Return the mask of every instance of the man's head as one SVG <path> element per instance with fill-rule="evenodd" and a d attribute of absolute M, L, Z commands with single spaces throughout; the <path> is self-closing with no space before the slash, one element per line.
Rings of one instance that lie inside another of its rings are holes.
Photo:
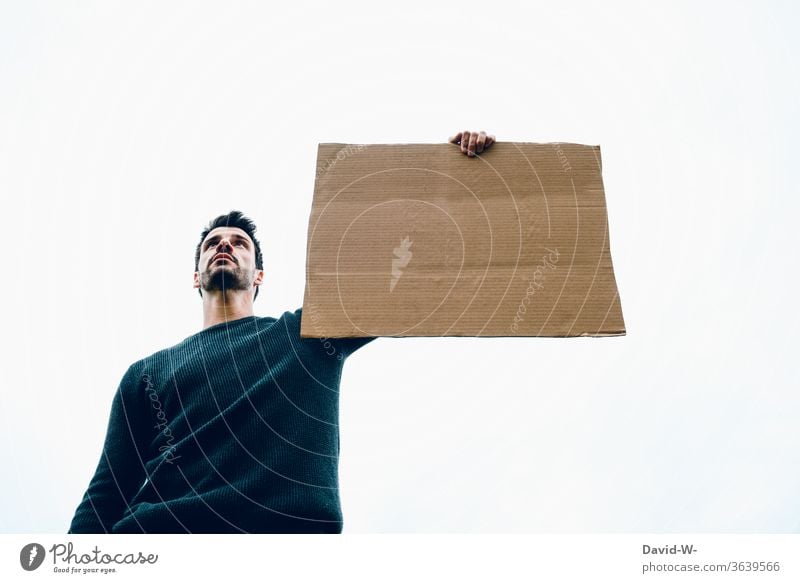
<path fill-rule="evenodd" d="M 231 211 L 212 220 L 202 232 L 195 254 L 195 263 L 194 286 L 202 296 L 202 291 L 245 290 L 255 290 L 254 300 L 258 293 L 258 288 L 263 278 L 263 260 L 259 242 L 255 237 L 256 225 L 239 211 Z"/>

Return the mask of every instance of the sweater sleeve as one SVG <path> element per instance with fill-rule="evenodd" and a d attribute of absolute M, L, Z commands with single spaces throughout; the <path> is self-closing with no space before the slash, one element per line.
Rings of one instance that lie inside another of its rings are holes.
<path fill-rule="evenodd" d="M 131 499 L 143 484 L 145 476 L 144 462 L 149 415 L 142 394 L 138 389 L 136 374 L 132 365 L 125 374 L 113 399 L 103 448 L 98 465 L 72 520 L 68 534 L 89 533 L 109 533 L 115 523 L 121 519 Z"/>
<path fill-rule="evenodd" d="M 324 342 L 321 344 L 329 343 L 334 344 L 345 357 L 349 357 L 354 352 L 378 337 L 337 337 L 335 338 L 328 338 L 320 339 Z M 299 322 L 302 318 L 302 307 L 294 311 L 294 315 L 298 318 Z"/>
<path fill-rule="evenodd" d="M 350 356 L 354 352 L 378 337 L 341 337 L 333 340 L 340 348 L 346 356 Z"/>

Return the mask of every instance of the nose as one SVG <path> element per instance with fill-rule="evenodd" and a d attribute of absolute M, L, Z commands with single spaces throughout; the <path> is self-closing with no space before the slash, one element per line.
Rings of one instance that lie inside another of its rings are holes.
<path fill-rule="evenodd" d="M 229 252 L 233 250 L 232 245 L 227 238 L 221 238 L 216 247 L 216 253 L 225 252 Z"/>

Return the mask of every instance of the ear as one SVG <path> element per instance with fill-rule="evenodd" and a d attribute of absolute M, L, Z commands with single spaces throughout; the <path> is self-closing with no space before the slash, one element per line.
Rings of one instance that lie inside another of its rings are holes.
<path fill-rule="evenodd" d="M 199 272 L 195 271 L 193 275 L 193 288 L 198 289 L 200 288 L 200 281 Z"/>
<path fill-rule="evenodd" d="M 256 270 L 255 272 L 254 285 L 260 285 L 263 281 L 264 275 L 264 271 L 262 270 Z"/>

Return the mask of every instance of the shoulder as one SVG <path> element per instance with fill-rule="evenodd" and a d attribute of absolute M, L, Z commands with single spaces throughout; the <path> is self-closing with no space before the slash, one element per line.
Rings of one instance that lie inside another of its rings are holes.
<path fill-rule="evenodd" d="M 376 339 L 376 337 L 340 337 L 334 338 L 316 337 L 310 338 L 303 338 L 302 341 L 309 341 L 321 345 L 327 354 L 336 353 L 341 354 L 343 358 L 349 356 L 354 352 L 360 348 Z M 284 315 L 291 314 L 292 322 L 296 322 L 298 338 L 299 337 L 302 322 L 303 312 L 302 307 L 292 312 L 285 312 Z M 313 313 L 308 315 L 314 323 L 315 319 Z"/>

